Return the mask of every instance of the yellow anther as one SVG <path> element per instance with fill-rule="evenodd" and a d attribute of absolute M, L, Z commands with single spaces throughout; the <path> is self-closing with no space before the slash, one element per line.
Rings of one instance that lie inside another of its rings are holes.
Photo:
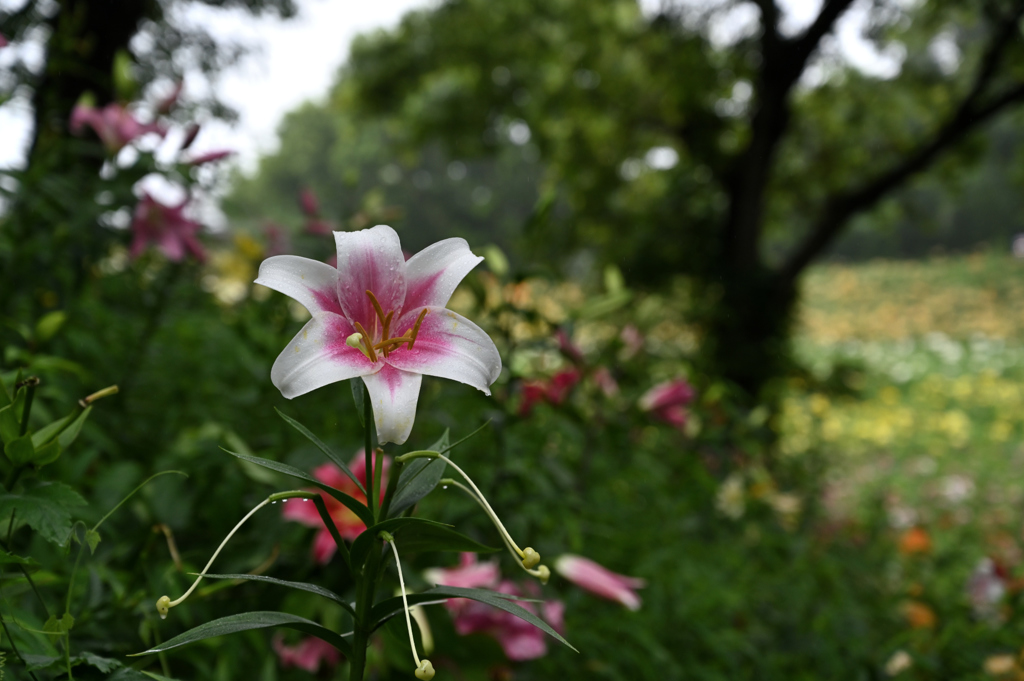
<path fill-rule="evenodd" d="M 365 349 L 364 355 L 365 353 L 372 362 L 377 362 L 377 356 L 369 336 L 359 322 L 354 322 L 354 326 L 358 331 Z"/>
<path fill-rule="evenodd" d="M 415 672 L 416 678 L 422 681 L 429 681 L 434 677 L 435 673 L 434 669 L 431 663 L 428 659 L 423 659 L 420 663 Z"/>
<path fill-rule="evenodd" d="M 540 554 L 530 547 L 525 547 L 522 552 L 522 563 L 525 568 L 531 569 L 538 565 L 541 559 Z"/>
<path fill-rule="evenodd" d="M 408 347 L 411 351 L 413 347 L 423 320 L 429 311 L 425 307 L 420 313 L 411 331 L 411 336 Z"/>
<path fill-rule="evenodd" d="M 156 608 L 161 619 L 166 619 L 171 605 L 171 601 L 168 596 L 164 595 L 157 600 L 156 604 Z"/>
<path fill-rule="evenodd" d="M 380 322 L 383 330 L 385 322 L 385 315 L 378 301 L 374 295 L 370 290 L 366 290 L 366 294 L 368 295 Z"/>

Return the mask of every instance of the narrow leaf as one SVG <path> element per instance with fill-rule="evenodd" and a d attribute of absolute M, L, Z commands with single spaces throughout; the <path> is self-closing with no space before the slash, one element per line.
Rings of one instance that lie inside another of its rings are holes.
<path fill-rule="evenodd" d="M 286 475 L 307 481 L 325 492 L 353 511 L 364 524 L 368 526 L 373 524 L 373 517 L 366 505 L 347 494 L 323 483 L 302 470 L 286 464 L 258 457 L 240 454 L 224 449 L 224 451 L 242 460 L 251 462 Z"/>
<path fill-rule="evenodd" d="M 58 441 L 52 441 L 36 450 L 32 460 L 33 465 L 38 468 L 54 462 L 59 458 L 62 450 Z"/>
<path fill-rule="evenodd" d="M 308 583 L 282 580 L 262 575 L 240 574 L 207 574 L 203 577 L 210 579 L 232 579 L 263 582 L 277 585 L 313 593 L 333 601 L 339 604 L 355 617 L 355 612 L 352 606 L 340 596 L 333 592 L 317 585 Z"/>
<path fill-rule="evenodd" d="M 351 390 L 355 405 L 355 409 L 362 427 L 366 428 L 365 419 L 365 402 L 364 383 L 362 379 L 357 377 L 349 380 Z"/>
<path fill-rule="evenodd" d="M 205 623 L 137 655 L 142 655 L 162 652 L 203 640 L 233 633 L 258 629 L 277 627 L 291 628 L 317 637 L 332 645 L 347 657 L 351 657 L 351 644 L 340 635 L 310 620 L 286 613 L 267 611 L 256 611 L 225 617 Z"/>
<path fill-rule="evenodd" d="M 10 441 L 4 446 L 4 453 L 9 460 L 14 464 L 18 466 L 26 465 L 32 462 L 35 452 L 30 433 Z"/>
<path fill-rule="evenodd" d="M 514 615 L 535 626 L 576 652 L 579 652 L 551 627 L 537 616 L 511 600 L 505 595 L 482 589 L 475 589 L 447 586 L 437 586 L 420 595 L 446 596 L 454 598 L 468 598 L 497 608 Z"/>
<path fill-rule="evenodd" d="M 49 424 L 40 429 L 33 434 L 32 439 L 33 445 L 38 448 L 50 441 L 70 422 L 72 415 L 68 415 Z"/>
<path fill-rule="evenodd" d="M 17 404 L 10 404 L 0 409 L 0 438 L 6 443 L 10 442 L 18 438 L 20 433 L 20 420 L 16 412 Z"/>
<path fill-rule="evenodd" d="M 373 546 L 382 543 L 378 536 L 381 531 L 387 531 L 393 535 L 400 552 L 413 552 L 426 550 L 445 551 L 466 551 L 484 553 L 494 552 L 500 550 L 482 544 L 456 531 L 449 526 L 426 519 L 414 517 L 388 519 L 368 529 L 358 536 L 353 543 L 351 551 L 352 565 L 357 569 L 363 564 Z"/>
<path fill-rule="evenodd" d="M 74 441 L 78 436 L 93 407 L 89 406 L 64 430 L 58 435 L 58 441 L 62 449 L 67 449 Z"/>
<path fill-rule="evenodd" d="M 359 490 L 365 495 L 366 491 L 364 486 L 360 480 L 353 473 L 345 461 L 332 450 L 315 435 L 299 422 L 280 411 L 275 408 L 279 416 L 294 428 L 306 437 L 315 445 L 356 484 Z"/>
<path fill-rule="evenodd" d="M 436 488 L 439 481 L 444 475 L 447 464 L 439 459 L 420 458 L 414 460 L 403 468 L 394 498 L 389 510 L 389 516 L 397 516 L 420 500 Z M 448 447 L 449 433 L 447 428 L 442 436 L 429 450 L 438 452 Z"/>

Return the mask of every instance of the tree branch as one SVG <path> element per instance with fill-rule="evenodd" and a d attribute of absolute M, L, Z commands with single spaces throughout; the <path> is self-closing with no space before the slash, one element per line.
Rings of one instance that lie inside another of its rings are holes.
<path fill-rule="evenodd" d="M 801 72 L 806 61 L 818 46 L 821 40 L 832 28 L 837 20 L 852 4 L 853 0 L 826 0 L 815 21 L 805 30 L 803 34 L 792 42 L 794 49 L 794 57 L 801 65 Z"/>
<path fill-rule="evenodd" d="M 1024 101 L 1024 82 L 1006 90 L 983 106 L 973 107 L 976 95 L 968 95 L 955 115 L 937 133 L 929 142 L 925 143 L 901 162 L 864 183 L 857 189 L 839 194 L 827 200 L 821 216 L 802 245 L 797 249 L 779 272 L 782 281 L 792 283 L 804 268 L 810 264 L 838 234 L 851 217 L 868 209 L 887 194 L 898 188 L 912 176 L 928 167 L 938 156 L 960 141 L 981 124 L 1008 106 Z"/>

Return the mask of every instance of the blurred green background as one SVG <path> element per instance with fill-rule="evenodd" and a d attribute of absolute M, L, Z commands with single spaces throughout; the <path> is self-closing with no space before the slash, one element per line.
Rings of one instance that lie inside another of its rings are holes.
<path fill-rule="evenodd" d="M 313 470 L 323 457 L 273 412 L 290 414 L 347 457 L 361 449 L 362 434 L 347 384 L 336 384 L 287 402 L 269 381 L 270 365 L 309 315 L 286 297 L 251 284 L 264 257 L 287 252 L 327 261 L 335 248 L 329 232 L 391 224 L 410 254 L 444 237 L 461 236 L 485 259 L 449 304 L 493 335 L 505 367 L 489 398 L 461 384 L 425 379 L 412 437 L 389 455 L 429 447 L 447 428 L 457 440 L 490 419 L 485 432 L 454 451 L 510 528 L 547 557 L 572 552 L 648 582 L 635 613 L 554 577 L 542 595 L 566 603 L 565 634 L 581 653 L 549 643 L 547 655 L 511 662 L 490 635 L 459 636 L 443 608 L 428 609 L 439 679 L 939 679 L 1024 678 L 1024 481 L 1024 313 L 1024 156 L 1024 1 L 852 2 L 827 0 L 802 23 L 774 2 L 639 4 L 624 0 L 447 0 L 410 13 L 395 27 L 359 36 L 323 98 L 294 109 L 279 124 L 280 145 L 249 170 L 193 156 L 182 142 L 193 124 L 233 117 L 216 92 L 162 102 L 189 70 L 215 75 L 238 61 L 240 49 L 214 30 L 176 22 L 185 0 L 29 0 L 0 4 L 0 106 L 28 106 L 34 125 L 24 164 L 0 174 L 0 376 L 9 390 L 22 376 L 39 376 L 30 427 L 37 430 L 98 388 L 118 383 L 120 394 L 97 403 L 78 440 L 53 463 L 21 475 L 4 459 L 1 646 L 10 678 L 68 679 L 60 640 L 40 632 L 69 596 L 74 678 L 276 679 L 344 678 L 344 665 L 309 671 L 284 666 L 274 648 L 301 638 L 258 631 L 216 639 L 152 659 L 124 657 L 213 618 L 250 610 L 283 610 L 343 629 L 342 610 L 265 584 L 207 581 L 163 622 L 155 614 L 156 597 L 181 594 L 234 523 L 270 492 L 296 487 L 295 481 L 242 465 L 221 446 Z M 349 586 L 337 566 L 311 560 L 312 530 L 283 520 L 275 507 L 257 514 L 219 557 L 216 570 L 315 582 L 344 595 Z M 90 527 L 149 474 L 180 469 L 149 484 L 106 522 L 96 552 L 84 552 L 73 584 L 76 540 L 50 541 L 17 515 L 18 499 L 45 481 L 75 489 L 87 503 L 60 511 Z M 153 186 L 168 187 L 199 225 L 204 258 L 131 247 L 141 230 L 169 228 L 140 218 L 137 207 Z M 95 126 L 72 130 L 75 106 L 108 106 L 176 132 L 105 144 Z M 416 511 L 493 545 L 495 532 L 470 501 L 438 489 Z M 411 678 L 407 649 L 384 634 L 370 649 L 370 678 Z M 859 30 L 888 70 L 873 74 L 851 65 L 840 47 L 839 30 Z M 644 406 L 649 389 L 675 379 L 696 393 L 670 417 Z M 289 0 L 209 1 L 208 6 L 287 21 L 297 10 Z M 457 555 L 430 553 L 405 558 L 411 589 L 425 588 L 423 569 L 457 564 Z M 9 556 L 29 556 L 37 563 L 31 584 Z"/>

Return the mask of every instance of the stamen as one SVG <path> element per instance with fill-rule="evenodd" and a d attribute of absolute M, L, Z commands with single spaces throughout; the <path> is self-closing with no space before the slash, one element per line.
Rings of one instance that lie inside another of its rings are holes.
<path fill-rule="evenodd" d="M 399 577 L 405 617 L 412 655 L 417 668 L 414 673 L 417 679 L 428 681 L 433 678 L 435 672 L 429 660 L 425 659 L 421 660 L 417 653 L 411 625 L 409 609 L 403 575 L 398 552 L 392 534 L 381 531 L 380 536 L 390 545 L 394 554 Z"/>
<path fill-rule="evenodd" d="M 370 290 L 366 290 L 366 293 L 369 297 L 377 315 L 380 322 L 383 328 L 385 321 L 385 316 L 381 307 L 379 303 L 374 295 Z"/>
<path fill-rule="evenodd" d="M 172 602 L 166 594 L 157 600 L 156 607 L 161 619 L 166 619 L 169 609 L 178 605 L 188 598 L 208 571 L 216 558 L 225 545 L 243 524 L 262 507 L 271 502 L 269 498 L 263 501 L 255 507 L 245 516 L 240 521 L 228 534 L 221 543 L 203 570 L 197 577 L 193 584 L 181 597 Z"/>
<path fill-rule="evenodd" d="M 402 335 L 404 336 L 384 340 L 374 345 L 374 348 L 377 349 L 383 348 L 390 345 L 400 345 L 410 340 L 410 336 L 406 335 Z"/>
<path fill-rule="evenodd" d="M 393 310 L 389 311 L 384 319 L 383 324 L 382 339 L 389 339 L 389 329 L 390 325 L 394 312 Z M 387 357 L 389 353 L 389 349 L 386 346 L 384 349 L 384 356 Z"/>
<path fill-rule="evenodd" d="M 372 362 L 377 362 L 377 356 L 369 336 L 359 322 L 354 322 L 354 326 L 361 335 L 361 339 L 366 349 L 366 354 Z"/>
<path fill-rule="evenodd" d="M 548 567 L 540 564 L 536 569 L 531 569 L 536 562 L 528 566 L 526 560 L 518 554 L 516 549 L 514 549 L 510 539 L 503 531 L 501 534 L 504 544 L 517 563 L 529 574 L 539 579 L 541 583 L 546 585 L 550 577 L 550 571 Z M 470 489 L 456 480 L 448 478 L 439 480 L 439 484 L 444 485 L 450 485 L 458 488 L 472 498 L 488 513 L 488 508 L 481 499 Z M 531 548 L 528 547 L 522 552 L 526 555 L 533 555 L 537 557 L 537 561 L 539 561 L 539 554 Z"/>
<path fill-rule="evenodd" d="M 408 349 L 412 349 L 422 322 L 428 311 L 425 307 L 420 313 L 412 329 L 411 338 L 409 341 Z"/>

